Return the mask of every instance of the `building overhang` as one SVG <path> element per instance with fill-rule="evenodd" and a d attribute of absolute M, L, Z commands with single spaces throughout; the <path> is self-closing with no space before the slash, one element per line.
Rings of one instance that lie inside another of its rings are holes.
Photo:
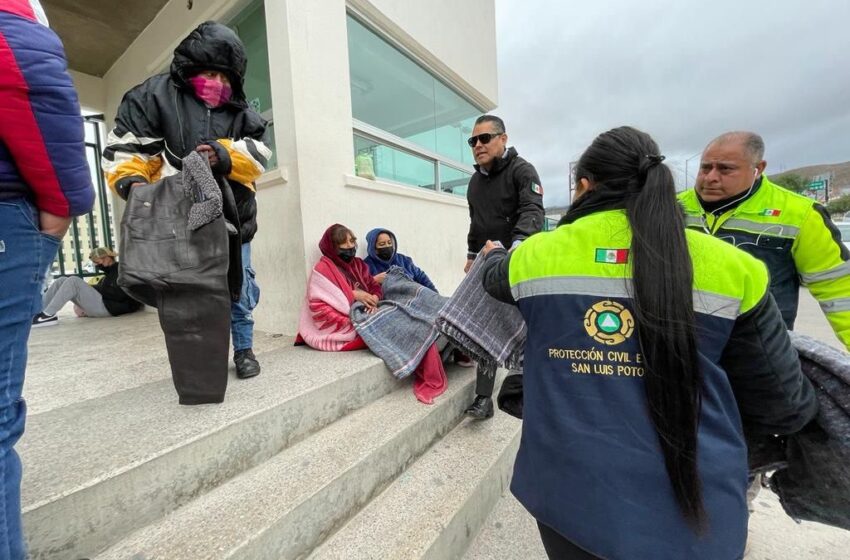
<path fill-rule="evenodd" d="M 51 27 L 63 41 L 70 68 L 82 73 L 102 78 L 116 61 L 139 35 L 150 23 L 169 0 L 146 0 L 137 2 L 114 0 L 41 0 Z"/>

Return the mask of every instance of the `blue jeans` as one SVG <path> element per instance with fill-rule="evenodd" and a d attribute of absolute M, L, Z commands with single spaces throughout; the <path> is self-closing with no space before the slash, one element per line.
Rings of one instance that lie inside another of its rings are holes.
<path fill-rule="evenodd" d="M 255 272 L 251 265 L 251 249 L 249 243 L 244 243 L 242 247 L 243 280 L 240 300 L 231 304 L 231 329 L 233 348 L 237 351 L 252 348 L 253 344 L 253 329 L 254 323 L 252 312 L 259 302 L 260 290 L 255 277 Z"/>
<path fill-rule="evenodd" d="M 33 317 L 42 310 L 41 294 L 44 278 L 57 253 L 60 241 L 39 231 L 36 208 L 22 199 L 0 202 L 0 560 L 25 558 L 25 553 L 21 525 L 20 487 L 21 475 L 21 462 L 13 447 L 24 431 L 26 408 L 22 395 L 27 355 L 27 344 Z"/>

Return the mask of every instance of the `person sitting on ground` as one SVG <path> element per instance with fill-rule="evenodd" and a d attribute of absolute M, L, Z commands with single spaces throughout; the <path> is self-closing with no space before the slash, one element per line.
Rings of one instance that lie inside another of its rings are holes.
<path fill-rule="evenodd" d="M 381 287 L 374 279 L 364 261 L 356 256 L 356 238 L 349 228 L 340 224 L 334 224 L 326 230 L 319 244 L 322 256 L 314 268 L 308 281 L 307 294 L 299 322 L 299 334 L 295 344 L 305 343 L 315 349 L 325 351 L 347 351 L 367 348 L 365 344 L 355 331 L 349 317 L 350 306 L 356 301 L 360 301 L 371 311 L 376 310 L 378 302 L 382 295 Z"/>
<path fill-rule="evenodd" d="M 439 293 L 427 274 L 414 263 L 412 258 L 398 252 L 398 246 L 397 239 L 394 233 L 384 228 L 375 228 L 366 235 L 368 256 L 364 260 L 377 283 L 382 284 L 390 267 L 395 266 L 401 267 L 409 278 L 420 285 Z"/>
<path fill-rule="evenodd" d="M 37 327 L 58 324 L 57 312 L 69 301 L 73 301 L 75 313 L 79 317 L 103 318 L 122 315 L 140 310 L 142 304 L 127 295 L 117 282 L 120 264 L 116 261 L 117 253 L 108 247 L 99 247 L 92 251 L 89 257 L 98 269 L 103 272 L 103 276 L 94 286 L 90 285 L 78 276 L 61 277 L 55 280 L 43 296 L 43 311 L 33 318 L 33 327 Z"/>
<path fill-rule="evenodd" d="M 377 311 L 379 301 L 383 296 L 382 288 L 374 279 L 365 262 L 356 256 L 357 239 L 349 228 L 340 224 L 335 224 L 326 230 L 319 244 L 323 256 L 315 266 L 308 281 L 307 292 L 299 323 L 299 333 L 295 341 L 296 345 L 306 344 L 315 349 L 325 351 L 347 351 L 369 348 L 358 334 L 350 318 L 350 311 L 355 302 L 361 302 L 370 314 Z M 414 393 L 421 402 L 429 404 L 446 389 L 446 377 L 436 344 L 432 344 L 414 371 Z"/>
<path fill-rule="evenodd" d="M 426 273 L 416 265 L 411 257 L 398 252 L 398 243 L 395 234 L 386 228 L 375 228 L 366 235 L 368 256 L 363 260 L 368 266 L 376 282 L 383 284 L 387 271 L 393 266 L 401 267 L 411 280 L 435 292 L 440 293 Z M 452 358 L 456 364 L 462 367 L 470 367 L 474 365 L 470 358 L 456 349 L 447 348 L 441 353 Z M 441 347 L 446 345 L 441 343 Z"/>

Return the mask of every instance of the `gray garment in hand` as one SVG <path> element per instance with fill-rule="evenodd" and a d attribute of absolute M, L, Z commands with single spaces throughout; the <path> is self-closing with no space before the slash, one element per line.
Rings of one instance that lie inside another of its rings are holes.
<path fill-rule="evenodd" d="M 100 293 L 85 282 L 82 278 L 75 276 L 61 277 L 55 280 L 43 296 L 43 313 L 50 316 L 55 315 L 64 305 L 70 301 L 82 308 L 86 316 L 95 318 L 110 317 L 111 315 L 105 307 Z"/>

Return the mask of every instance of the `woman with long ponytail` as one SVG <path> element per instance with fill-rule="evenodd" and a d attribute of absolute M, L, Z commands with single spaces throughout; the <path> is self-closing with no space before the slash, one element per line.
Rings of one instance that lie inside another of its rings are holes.
<path fill-rule="evenodd" d="M 755 259 L 714 238 L 686 230 L 672 175 L 656 143 L 646 134 L 629 126 L 602 133 L 582 155 L 576 167 L 577 199 L 554 232 L 535 235 L 511 253 L 488 242 L 484 282 L 492 296 L 518 305 L 528 325 L 524 373 L 523 435 L 512 484 L 514 494 L 536 518 L 549 558 L 608 559 L 738 559 L 743 553 L 747 533 L 745 428 L 757 432 L 786 435 L 802 428 L 817 412 L 813 390 L 803 375 L 778 310 L 769 293 L 765 267 Z M 756 393 L 772 405 L 759 408 Z"/>

